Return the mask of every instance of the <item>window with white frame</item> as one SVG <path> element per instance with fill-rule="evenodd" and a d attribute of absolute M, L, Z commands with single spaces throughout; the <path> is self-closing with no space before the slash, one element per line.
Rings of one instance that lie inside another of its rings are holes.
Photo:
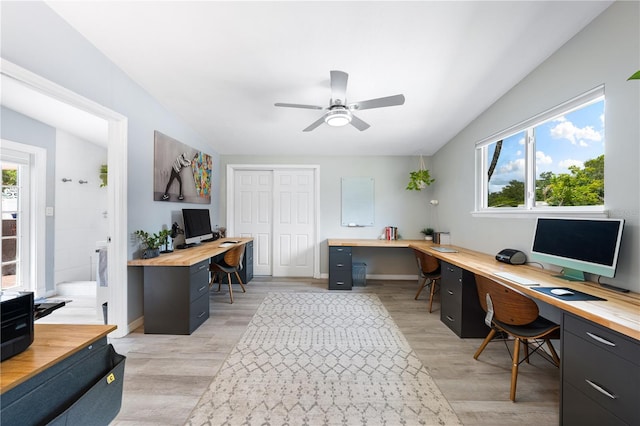
<path fill-rule="evenodd" d="M 560 209 L 564 211 L 603 211 L 604 205 L 604 87 L 599 87 L 515 126 L 481 141 L 476 144 L 476 212 L 524 212 Z"/>

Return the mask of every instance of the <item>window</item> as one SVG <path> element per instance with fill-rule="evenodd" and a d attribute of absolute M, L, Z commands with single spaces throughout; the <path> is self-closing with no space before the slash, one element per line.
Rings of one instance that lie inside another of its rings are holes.
<path fill-rule="evenodd" d="M 604 90 L 602 86 L 572 100 L 477 143 L 476 148 L 476 213 L 517 213 L 537 211 L 569 210 L 573 212 L 604 212 Z"/>
<path fill-rule="evenodd" d="M 0 162 L 2 166 L 2 180 L 0 188 L 1 195 L 2 241 L 0 248 L 2 264 L 1 289 L 34 291 L 36 297 L 45 295 L 45 219 L 46 151 L 42 148 L 6 140 L 2 140 L 0 146 Z"/>
<path fill-rule="evenodd" d="M 4 150 L 2 157 L 2 182 L 1 189 L 2 199 L 1 203 L 2 219 L 2 242 L 0 251 L 2 255 L 2 268 L 1 289 L 29 290 L 29 262 L 28 239 L 29 235 L 28 214 L 23 213 L 28 212 L 29 188 L 29 156 L 18 152 Z"/>

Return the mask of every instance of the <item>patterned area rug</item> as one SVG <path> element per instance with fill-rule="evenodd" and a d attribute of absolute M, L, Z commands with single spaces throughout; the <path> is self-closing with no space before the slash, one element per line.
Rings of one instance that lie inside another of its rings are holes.
<path fill-rule="evenodd" d="M 270 293 L 262 303 L 243 336 L 229 356 L 194 410 L 187 424 L 194 425 L 460 425 L 460 421 L 376 295 L 335 293 Z"/>

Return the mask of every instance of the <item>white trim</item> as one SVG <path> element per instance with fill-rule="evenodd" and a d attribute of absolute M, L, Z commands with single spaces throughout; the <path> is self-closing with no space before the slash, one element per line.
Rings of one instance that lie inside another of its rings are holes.
<path fill-rule="evenodd" d="M 414 281 L 418 280 L 418 275 L 410 275 L 392 274 L 388 275 L 384 274 L 367 274 L 366 279 L 376 280 L 397 281 Z M 322 279 L 328 279 L 329 277 L 328 273 L 323 273 L 317 278 Z M 353 287 L 358 287 L 357 285 Z"/>
<path fill-rule="evenodd" d="M 47 154 L 44 148 L 8 140 L 2 139 L 2 148 L 23 152 L 29 154 L 30 185 L 29 192 L 30 229 L 29 238 L 30 247 L 29 260 L 30 265 L 28 291 L 35 291 L 35 297 L 46 297 L 45 290 L 45 276 L 46 218 L 45 214 L 46 206 L 46 176 Z"/>
<path fill-rule="evenodd" d="M 557 117 L 571 112 L 576 109 L 603 99 L 605 95 L 604 85 L 600 85 L 578 96 L 540 113 L 532 117 L 498 132 L 475 143 L 475 147 L 480 148 L 491 144 L 501 139 L 505 139 L 530 127 L 534 127 Z"/>
<path fill-rule="evenodd" d="M 301 165 L 261 164 L 228 164 L 226 168 L 226 211 L 227 229 L 228 235 L 234 235 L 234 204 L 233 200 L 234 182 L 234 172 L 237 170 L 244 170 L 269 171 L 298 169 L 305 170 L 312 170 L 314 178 L 315 204 L 316 208 L 314 229 L 315 237 L 314 264 L 314 269 L 313 278 L 320 278 L 320 243 L 319 239 L 320 233 L 320 166 L 307 164 Z"/>
<path fill-rule="evenodd" d="M 567 217 L 565 216 L 582 217 L 605 218 L 609 217 L 609 211 L 601 206 L 594 206 L 591 209 L 588 205 L 581 207 L 568 207 L 548 208 L 544 209 L 540 208 L 531 209 L 515 208 L 499 208 L 474 211 L 470 212 L 472 217 L 497 218 L 509 218 L 530 219 L 544 216 L 549 217 Z"/>
<path fill-rule="evenodd" d="M 115 319 L 115 324 L 118 328 L 109 337 L 122 337 L 132 331 L 127 322 L 128 295 L 127 290 L 127 153 L 128 122 L 126 117 L 76 93 L 0 57 L 0 72 L 6 76 L 41 93 L 71 105 L 108 121 L 109 134 L 108 139 L 108 194 L 109 228 L 108 254 L 109 294 L 108 317 Z"/>

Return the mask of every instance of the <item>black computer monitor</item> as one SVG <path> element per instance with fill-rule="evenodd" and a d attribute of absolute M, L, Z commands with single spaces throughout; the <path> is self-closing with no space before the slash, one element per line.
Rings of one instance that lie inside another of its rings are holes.
<path fill-rule="evenodd" d="M 589 219 L 549 217 L 545 218 L 537 218 L 530 259 L 563 267 L 561 278 L 574 281 L 584 281 L 584 272 L 614 278 L 616 270 L 624 223 L 624 219 Z"/>
<path fill-rule="evenodd" d="M 211 226 L 210 214 L 208 209 L 182 209 L 184 223 L 185 241 L 187 245 L 197 244 L 203 241 L 209 241 L 213 240 L 213 234 Z"/>

